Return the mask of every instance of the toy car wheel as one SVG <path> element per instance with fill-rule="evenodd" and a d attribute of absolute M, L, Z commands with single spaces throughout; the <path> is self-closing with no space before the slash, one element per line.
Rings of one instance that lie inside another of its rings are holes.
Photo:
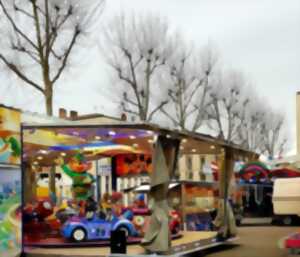
<path fill-rule="evenodd" d="M 117 231 L 124 231 L 125 233 L 126 239 L 129 235 L 130 237 L 130 232 L 128 228 L 125 226 L 121 226 L 117 228 Z"/>
<path fill-rule="evenodd" d="M 145 221 L 145 218 L 141 216 L 137 216 L 133 218 L 135 219 L 134 220 L 133 223 L 138 226 L 140 227 L 144 225 Z"/>
<path fill-rule="evenodd" d="M 72 239 L 77 242 L 80 242 L 85 241 L 86 237 L 86 231 L 82 228 L 75 228 L 72 233 Z"/>

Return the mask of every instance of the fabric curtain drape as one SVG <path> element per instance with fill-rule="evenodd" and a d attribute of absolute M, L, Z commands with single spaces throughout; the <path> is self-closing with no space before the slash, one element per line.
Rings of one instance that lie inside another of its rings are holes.
<path fill-rule="evenodd" d="M 169 227 L 169 208 L 167 200 L 167 197 L 169 182 L 174 175 L 180 140 L 168 138 L 164 136 L 159 136 L 155 145 L 153 156 L 153 170 L 150 176 L 149 208 L 151 209 L 152 213 L 150 219 L 149 229 L 146 232 L 141 244 L 147 252 L 156 253 L 165 253 L 169 251 L 171 246 L 171 237 Z"/>
<path fill-rule="evenodd" d="M 221 239 L 225 239 L 231 236 L 235 236 L 237 232 L 234 215 L 233 212 L 232 207 L 229 201 L 229 197 L 231 194 L 231 190 L 232 190 L 230 181 L 233 175 L 234 169 L 233 170 L 234 164 L 234 160 L 233 149 L 227 148 L 222 152 L 220 160 L 219 179 L 219 194 L 217 215 L 214 221 L 214 225 L 218 228 L 218 237 Z"/>

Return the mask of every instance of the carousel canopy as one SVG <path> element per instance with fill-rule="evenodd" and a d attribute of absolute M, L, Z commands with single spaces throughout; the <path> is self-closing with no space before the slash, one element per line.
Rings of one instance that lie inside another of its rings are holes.
<path fill-rule="evenodd" d="M 268 168 L 264 163 L 260 162 L 252 162 L 244 165 L 241 169 L 239 173 L 239 176 L 243 179 L 247 181 L 252 179 L 255 178 L 260 180 L 263 179 L 267 179 L 268 177 L 269 172 L 270 172 Z"/>
<path fill-rule="evenodd" d="M 182 141 L 179 150 L 181 154 L 220 154 L 224 147 L 230 147 L 234 149 L 236 153 L 242 156 L 245 155 L 253 157 L 255 154 L 239 147 L 203 134 L 193 133 L 167 129 L 152 124 L 140 123 L 124 123 L 116 124 L 88 125 L 76 122 L 62 123 L 64 124 L 50 124 L 46 125 L 34 124 L 26 124 L 22 126 L 23 152 L 23 160 L 35 165 L 46 166 L 54 165 L 52 160 L 61 156 L 67 160 L 78 151 L 84 153 L 88 160 L 94 160 L 106 157 L 112 157 L 121 153 L 137 153 L 151 154 L 153 150 L 153 145 L 156 139 L 159 134 L 171 138 L 176 138 Z"/>

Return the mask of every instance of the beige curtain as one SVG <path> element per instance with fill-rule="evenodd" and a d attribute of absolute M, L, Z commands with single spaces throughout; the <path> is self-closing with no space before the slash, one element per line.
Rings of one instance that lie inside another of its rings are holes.
<path fill-rule="evenodd" d="M 149 207 L 152 212 L 149 228 L 146 232 L 141 244 L 148 252 L 155 253 L 165 253 L 169 251 L 171 246 L 171 239 L 169 227 L 169 209 L 167 201 L 167 197 L 169 182 L 175 171 L 177 156 L 179 145 L 179 140 L 167 138 L 163 136 L 159 136 L 154 149 L 153 158 L 153 171 L 151 174 L 150 180 L 151 186 L 149 196 Z"/>
<path fill-rule="evenodd" d="M 231 206 L 229 203 L 228 199 L 231 194 L 232 189 L 230 186 L 230 181 L 233 175 L 234 160 L 233 151 L 231 148 L 226 148 L 224 152 L 223 151 L 220 158 L 219 181 L 219 189 L 218 210 L 217 215 L 214 221 L 214 225 L 218 228 L 218 234 L 221 238 L 225 238 L 236 235 L 237 231 L 233 211 Z"/>

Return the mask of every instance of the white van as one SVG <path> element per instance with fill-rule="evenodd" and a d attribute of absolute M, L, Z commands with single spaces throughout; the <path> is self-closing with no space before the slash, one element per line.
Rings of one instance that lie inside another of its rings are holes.
<path fill-rule="evenodd" d="M 279 178 L 275 180 L 274 184 L 272 202 L 273 200 L 273 210 L 276 219 L 280 219 L 284 225 L 291 225 L 294 219 L 300 217 L 300 178 Z"/>

